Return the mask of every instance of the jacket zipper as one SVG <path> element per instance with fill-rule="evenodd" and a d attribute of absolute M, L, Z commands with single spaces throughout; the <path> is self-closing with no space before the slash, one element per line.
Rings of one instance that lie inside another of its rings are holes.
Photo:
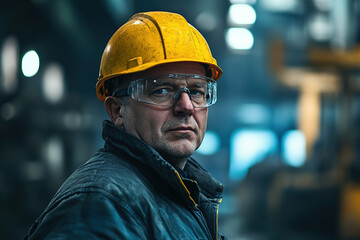
<path fill-rule="evenodd" d="M 192 201 L 196 209 L 198 205 L 197 204 L 193 198 L 192 198 L 190 193 L 186 186 L 182 180 L 178 172 L 176 171 L 174 171 L 176 174 L 181 184 L 188 194 L 189 199 Z"/>
<path fill-rule="evenodd" d="M 191 196 L 190 192 L 189 191 L 184 183 L 181 178 L 178 172 L 176 171 L 174 171 L 176 174 L 181 184 L 188 194 L 189 199 L 192 201 L 196 209 L 197 207 L 198 209 L 198 205 Z M 218 220 L 219 206 L 222 200 L 222 198 L 220 198 L 217 205 L 216 214 L 216 223 L 215 230 L 216 240 L 219 240 L 218 224 Z M 203 218 L 204 218 L 203 214 L 199 211 L 202 217 Z M 206 227 L 208 226 L 205 223 Z M 210 232 L 208 228 L 209 234 Z"/>
<path fill-rule="evenodd" d="M 218 204 L 217 203 L 216 216 L 216 230 L 215 232 L 216 236 L 216 240 L 219 240 L 218 224 L 219 207 L 219 206 L 222 200 L 222 198 L 220 198 Z"/>

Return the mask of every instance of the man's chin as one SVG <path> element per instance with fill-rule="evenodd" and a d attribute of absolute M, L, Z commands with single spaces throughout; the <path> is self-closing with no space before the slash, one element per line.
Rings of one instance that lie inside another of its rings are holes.
<path fill-rule="evenodd" d="M 197 148 L 197 145 L 195 140 L 184 139 L 180 139 L 182 140 L 179 140 L 172 142 L 172 147 L 178 151 L 181 152 L 188 152 L 191 156 Z"/>
<path fill-rule="evenodd" d="M 196 150 L 197 146 L 194 142 L 182 140 L 181 141 L 177 141 L 173 142 L 164 149 L 162 149 L 165 154 L 166 155 L 170 157 L 177 158 L 187 158 L 191 156 L 194 152 Z"/>

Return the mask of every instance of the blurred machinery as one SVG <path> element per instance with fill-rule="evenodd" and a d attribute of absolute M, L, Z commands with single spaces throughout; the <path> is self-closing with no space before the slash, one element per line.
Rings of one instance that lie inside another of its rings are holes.
<path fill-rule="evenodd" d="M 289 58 L 291 47 L 278 38 L 274 39 L 270 45 L 270 66 L 276 77 L 284 86 L 295 89 L 299 92 L 298 105 L 298 128 L 304 133 L 307 144 L 307 161 L 304 166 L 297 168 L 286 166 L 278 162 L 265 161 L 255 165 L 250 169 L 246 178 L 242 183 L 238 193 L 241 198 L 239 211 L 243 218 L 243 231 L 263 233 L 259 239 L 342 239 L 351 240 L 360 239 L 360 182 L 359 129 L 360 57 L 360 43 L 358 37 L 359 1 L 332 1 L 332 7 L 329 11 L 332 21 L 334 33 L 325 45 L 316 43 L 316 41 L 310 42 L 305 58 L 306 66 L 293 66 Z"/>
<path fill-rule="evenodd" d="M 219 222 L 222 230 L 230 239 L 267 240 L 356 240 L 360 238 L 360 0 L 234 0 L 224 1 L 210 0 L 157 1 L 134 0 L 77 1 L 72 0 L 6 0 L 0 10 L 0 41 L 1 47 L 0 107 L 0 239 L 20 239 L 44 208 L 62 181 L 79 165 L 91 156 L 95 150 L 102 146 L 101 121 L 107 117 L 105 112 L 95 96 L 95 86 L 102 51 L 111 34 L 136 11 L 167 10 L 181 13 L 204 35 L 224 72 L 219 84 L 218 101 L 209 112 L 208 129 L 203 146 L 196 154 L 196 159 L 226 186 Z M 288 148 L 282 143 L 288 133 L 293 133 L 297 140 Z M 291 153 L 300 153 L 295 162 L 286 161 L 285 150 Z M 23 69 L 26 55 L 34 69 Z"/>

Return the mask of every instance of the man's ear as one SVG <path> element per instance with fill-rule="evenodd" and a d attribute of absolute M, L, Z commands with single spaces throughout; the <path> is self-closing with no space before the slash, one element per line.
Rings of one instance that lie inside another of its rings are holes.
<path fill-rule="evenodd" d="M 116 126 L 121 127 L 123 124 L 123 120 L 122 111 L 124 107 L 122 103 L 116 98 L 111 96 L 110 96 L 105 99 L 104 103 L 107 113 L 112 121 Z"/>

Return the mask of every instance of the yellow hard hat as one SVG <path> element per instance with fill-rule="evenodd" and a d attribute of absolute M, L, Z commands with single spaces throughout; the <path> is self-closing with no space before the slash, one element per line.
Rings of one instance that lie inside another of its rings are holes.
<path fill-rule="evenodd" d="M 96 85 L 97 96 L 102 102 L 109 94 L 107 90 L 104 86 L 105 81 L 117 76 L 139 72 L 164 63 L 181 62 L 195 62 L 202 63 L 208 66 L 208 75 L 216 81 L 221 77 L 222 71 L 215 60 L 212 56 L 209 46 L 203 36 L 179 14 L 167 12 L 147 12 L 133 15 L 127 22 L 116 31 L 109 41 L 103 53 L 101 61 L 98 81 Z"/>

